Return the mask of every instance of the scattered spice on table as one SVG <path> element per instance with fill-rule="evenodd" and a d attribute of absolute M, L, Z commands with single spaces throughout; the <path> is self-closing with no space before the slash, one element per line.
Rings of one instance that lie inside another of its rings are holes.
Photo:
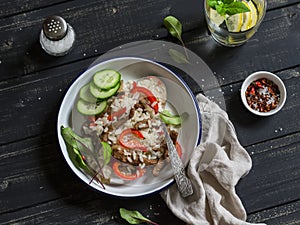
<path fill-rule="evenodd" d="M 268 112 L 276 108 L 279 102 L 280 98 L 280 92 L 278 86 L 272 81 L 265 78 L 261 78 L 252 82 L 247 88 L 245 93 L 248 105 L 253 109 L 260 112 Z"/>

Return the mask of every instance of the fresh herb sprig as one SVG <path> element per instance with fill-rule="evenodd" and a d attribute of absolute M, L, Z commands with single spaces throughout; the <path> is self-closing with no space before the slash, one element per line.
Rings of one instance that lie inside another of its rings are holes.
<path fill-rule="evenodd" d="M 145 223 L 145 222 L 150 224 L 157 225 L 159 225 L 158 224 L 152 221 L 145 217 L 139 212 L 135 210 L 128 210 L 124 208 L 120 208 L 119 210 L 121 217 L 127 221 L 128 223 L 133 224 L 138 224 Z"/>
<path fill-rule="evenodd" d="M 248 12 L 250 11 L 248 7 L 243 3 L 241 1 L 229 0 L 207 0 L 209 6 L 214 9 L 222 16 L 229 15 L 229 16 L 232 15 L 240 13 Z"/>
<path fill-rule="evenodd" d="M 171 35 L 179 40 L 183 47 L 185 52 L 186 58 L 188 58 L 188 56 L 186 48 L 182 38 L 182 25 L 180 21 L 175 17 L 170 15 L 170 16 L 165 17 L 163 21 L 164 26 L 166 27 L 168 31 Z"/>
<path fill-rule="evenodd" d="M 168 30 L 171 35 L 179 40 L 184 47 L 184 43 L 181 36 L 182 34 L 182 25 L 181 23 L 176 17 L 172 16 L 168 16 L 164 18 L 163 23 L 164 25 Z"/>
<path fill-rule="evenodd" d="M 103 165 L 100 165 L 100 163 L 95 155 L 94 147 L 91 138 L 83 138 L 78 135 L 69 127 L 61 126 L 61 134 L 66 144 L 67 150 L 71 160 L 76 167 L 82 170 L 92 177 L 90 184 L 94 179 L 101 185 L 104 190 L 105 188 L 103 182 L 107 182 L 107 180 L 102 172 Z M 102 142 L 103 149 L 104 165 L 108 164 L 110 160 L 112 151 L 108 143 Z M 89 164 L 87 159 L 94 162 L 93 164 L 98 165 L 99 169 L 94 168 Z M 100 174 L 101 180 L 97 176 Z"/>

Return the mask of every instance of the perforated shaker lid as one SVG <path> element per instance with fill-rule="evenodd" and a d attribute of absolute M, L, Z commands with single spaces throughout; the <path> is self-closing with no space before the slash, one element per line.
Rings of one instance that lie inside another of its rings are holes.
<path fill-rule="evenodd" d="M 64 38 L 67 33 L 68 27 L 66 22 L 62 17 L 58 16 L 50 16 L 44 20 L 43 27 L 43 31 L 45 35 L 45 36 L 51 40 L 57 41 L 62 39 L 63 38 Z"/>

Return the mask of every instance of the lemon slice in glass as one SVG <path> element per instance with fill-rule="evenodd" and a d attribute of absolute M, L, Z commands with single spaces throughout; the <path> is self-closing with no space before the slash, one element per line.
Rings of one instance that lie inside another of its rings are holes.
<path fill-rule="evenodd" d="M 253 2 L 251 1 L 249 1 L 248 4 L 250 8 L 250 10 L 252 17 L 252 23 L 250 28 L 256 25 L 258 18 L 258 14 L 257 9 Z"/>
<path fill-rule="evenodd" d="M 217 11 L 211 8 L 210 7 L 209 13 L 209 17 L 211 21 L 212 22 L 216 25 L 219 26 L 223 23 L 225 19 L 224 16 L 219 15 Z"/>
<path fill-rule="evenodd" d="M 243 13 L 238 13 L 240 14 L 235 14 L 230 16 L 225 20 L 227 28 L 229 32 L 240 32 L 243 22 Z"/>
<path fill-rule="evenodd" d="M 257 22 L 257 10 L 255 6 L 252 1 L 244 2 L 243 0 L 243 3 L 247 6 L 250 11 L 251 12 L 248 12 L 244 13 L 244 20 L 243 24 L 241 28 L 241 31 L 244 31 L 249 29 L 253 27 Z"/>
<path fill-rule="evenodd" d="M 251 28 L 252 26 L 252 20 L 251 16 L 252 17 L 250 12 L 246 12 L 245 14 L 244 12 L 244 21 L 241 28 L 241 31 L 245 31 Z"/>

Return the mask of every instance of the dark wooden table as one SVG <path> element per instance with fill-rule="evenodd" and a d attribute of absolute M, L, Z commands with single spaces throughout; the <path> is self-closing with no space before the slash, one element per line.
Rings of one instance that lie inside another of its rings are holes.
<path fill-rule="evenodd" d="M 210 37 L 204 20 L 202 0 L 107 0 L 75 1 L 58 0 L 40 1 L 0 0 L 0 107 L 0 224 L 126 224 L 120 217 L 118 212 L 120 207 L 138 210 L 160 224 L 184 224 L 173 215 L 158 194 L 144 197 L 126 199 L 113 197 L 93 191 L 77 177 L 66 164 L 57 141 L 56 124 L 59 106 L 69 86 L 95 59 L 110 49 L 129 42 L 141 40 L 162 40 L 178 43 L 176 39 L 170 36 L 162 24 L 163 18 L 169 15 L 175 15 L 183 24 L 183 38 L 187 47 L 201 57 L 213 71 L 224 93 L 227 111 L 236 128 L 239 140 L 249 153 L 253 161 L 253 167 L 249 174 L 238 183 L 237 191 L 243 202 L 248 214 L 248 222 L 265 222 L 271 225 L 283 224 L 300 224 L 300 77 L 300 0 L 268 0 L 267 14 L 257 34 L 245 45 L 235 48 L 228 48 L 217 45 Z M 239 91 L 242 82 L 250 72 L 265 70 L 276 73 L 284 80 L 288 94 L 286 104 L 282 110 L 274 116 L 263 118 L 252 115 L 242 106 Z M 41 49 L 38 40 L 42 22 L 45 18 L 53 14 L 62 16 L 73 26 L 77 34 L 74 49 L 65 57 L 53 57 L 48 55 Z M 199 90 L 197 86 L 191 88 L 195 93 Z"/>

